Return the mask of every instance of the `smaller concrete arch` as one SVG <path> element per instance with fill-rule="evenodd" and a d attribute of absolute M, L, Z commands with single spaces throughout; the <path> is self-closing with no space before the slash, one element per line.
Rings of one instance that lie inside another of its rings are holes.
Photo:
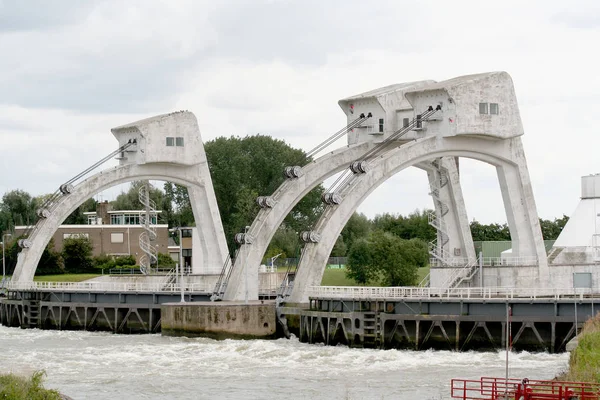
<path fill-rule="evenodd" d="M 198 232 L 201 237 L 202 249 L 200 256 L 203 270 L 214 269 L 219 270 L 223 264 L 227 253 L 226 243 L 207 164 L 195 116 L 188 112 L 181 112 L 151 118 L 117 128 L 112 131 L 120 141 L 126 142 L 140 134 L 149 147 L 139 146 L 133 155 L 122 156 L 121 165 L 95 174 L 73 187 L 69 194 L 63 196 L 53 205 L 47 218 L 41 219 L 29 236 L 31 246 L 22 250 L 19 254 L 16 268 L 12 280 L 18 282 L 27 282 L 32 281 L 40 258 L 46 246 L 61 223 L 80 205 L 95 194 L 118 184 L 136 180 L 161 180 L 174 182 L 187 187 L 195 219 L 200 222 Z M 182 148 L 160 154 L 165 137 L 173 138 L 172 145 L 167 138 L 166 146 L 175 147 L 175 138 L 181 138 Z M 187 149 L 183 148 L 186 137 L 192 144 Z M 185 153 L 184 162 L 178 162 L 181 153 Z M 127 156 L 138 160 L 134 163 L 128 162 Z"/>

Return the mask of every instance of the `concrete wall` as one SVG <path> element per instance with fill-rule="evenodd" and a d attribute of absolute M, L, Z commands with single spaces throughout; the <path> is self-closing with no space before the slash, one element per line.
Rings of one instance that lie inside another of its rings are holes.
<path fill-rule="evenodd" d="M 173 303 L 163 304 L 161 308 L 161 318 L 162 334 L 168 336 L 200 336 L 220 339 L 231 338 L 269 338 L 274 337 L 276 330 L 276 312 L 274 303 L 253 303 L 249 304 L 224 302 L 214 303 Z"/>

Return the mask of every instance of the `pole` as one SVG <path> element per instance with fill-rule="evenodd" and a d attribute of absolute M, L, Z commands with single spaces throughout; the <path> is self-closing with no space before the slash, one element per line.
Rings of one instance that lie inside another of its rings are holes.
<path fill-rule="evenodd" d="M 246 262 L 244 262 L 245 276 L 245 304 L 248 304 L 249 291 L 248 284 L 248 267 L 249 267 Z M 244 227 L 244 245 L 246 242 L 246 237 L 249 226 Z"/>
<path fill-rule="evenodd" d="M 481 250 L 479 253 L 479 274 L 480 288 L 483 288 L 484 285 L 483 284 L 484 281 L 483 276 L 483 256 Z"/>
<path fill-rule="evenodd" d="M 5 279 L 6 272 L 5 267 L 5 242 L 4 237 L 3 235 L 2 248 L 2 254 L 3 270 L 2 281 L 6 280 Z"/>
<path fill-rule="evenodd" d="M 180 281 L 181 299 L 181 303 L 183 303 L 185 302 L 184 293 L 184 271 L 183 264 L 180 268 L 181 274 Z"/>
<path fill-rule="evenodd" d="M 7 237 L 11 237 L 12 235 L 7 233 L 3 233 L 2 238 L 2 254 L 3 270 L 2 281 L 4 281 L 6 276 L 5 259 L 5 253 L 6 239 Z"/>
<path fill-rule="evenodd" d="M 505 372 L 505 389 L 506 391 L 508 387 L 509 365 L 509 358 L 510 326 L 510 317 L 511 307 L 510 307 L 507 302 L 506 317 L 506 349 Z"/>

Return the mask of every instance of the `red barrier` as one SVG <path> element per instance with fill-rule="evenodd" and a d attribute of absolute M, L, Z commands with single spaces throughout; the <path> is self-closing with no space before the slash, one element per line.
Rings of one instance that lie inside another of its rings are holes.
<path fill-rule="evenodd" d="M 455 399 L 472 400 L 582 400 L 600 400 L 600 384 L 580 382 L 570 382 L 558 381 L 518 379 L 510 378 L 507 380 L 504 378 L 483 377 L 479 380 L 452 379 L 451 384 L 451 397 Z"/>

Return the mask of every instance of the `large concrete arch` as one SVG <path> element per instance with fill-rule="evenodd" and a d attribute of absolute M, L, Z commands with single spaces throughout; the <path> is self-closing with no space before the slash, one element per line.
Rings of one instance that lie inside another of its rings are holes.
<path fill-rule="evenodd" d="M 359 206 L 372 192 L 391 177 L 409 166 L 404 164 L 393 170 L 389 170 L 388 158 L 398 158 L 399 148 L 378 159 L 376 163 L 372 163 L 367 174 L 356 174 L 353 178 L 353 182 L 346 186 L 340 194 L 343 198 L 341 205 L 332 205 L 327 207 L 313 229 L 321 237 L 317 243 L 306 243 L 303 252 L 294 281 L 294 286 L 289 299 L 290 303 L 308 303 L 309 287 L 320 285 L 329 256 L 343 228 Z M 466 262 L 473 261 L 476 257 L 461 189 L 458 180 L 458 173 L 455 158 L 449 158 L 435 160 L 436 164 L 442 162 L 448 170 L 451 182 L 447 187 L 448 197 L 453 197 L 447 218 L 452 219 L 452 223 L 454 246 L 459 246 Z M 434 174 L 438 169 L 430 160 L 413 165 L 425 171 L 429 175 Z M 439 214 L 439 205 L 434 201 L 435 212 Z"/>
<path fill-rule="evenodd" d="M 384 180 L 402 169 L 433 158 L 450 156 L 476 159 L 496 166 L 513 244 L 513 256 L 536 256 L 539 266 L 539 278 L 547 283 L 548 278 L 547 261 L 524 153 L 520 137 L 501 140 L 492 140 L 474 136 L 453 136 L 449 137 L 431 136 L 404 145 L 394 150 L 396 157 L 386 157 L 384 163 L 385 167 L 379 170 Z M 264 222 L 253 225 L 255 237 L 261 239 L 260 249 L 253 244 L 243 245 L 226 292 L 226 300 L 243 299 L 244 287 L 242 278 L 246 268 L 256 267 L 261 260 L 269 240 L 285 216 L 299 200 L 298 195 L 303 195 L 327 177 L 343 169 L 353 158 L 354 154 L 344 149 L 337 152 L 337 160 L 344 159 L 344 163 L 338 163 L 334 172 L 327 172 L 335 163 L 322 163 L 314 168 L 319 171 L 319 182 L 316 175 L 307 173 L 289 186 L 288 191 L 276 199 L 279 207 L 266 211 Z M 372 187 L 376 178 L 367 172 L 359 183 Z M 343 227 L 344 218 L 340 218 L 338 227 L 331 231 L 338 231 L 337 236 Z M 255 298 L 254 293 L 250 293 L 250 298 Z M 367 196 L 369 191 L 363 191 Z"/>
<path fill-rule="evenodd" d="M 136 136 L 138 142 L 149 141 L 147 146 L 140 146 L 141 153 L 133 153 L 133 157 L 148 157 L 136 163 L 126 162 L 119 166 L 99 172 L 76 185 L 69 194 L 64 195 L 51 207 L 48 217 L 40 220 L 28 237 L 30 246 L 23 249 L 19 254 L 16 268 L 12 280 L 18 282 L 32 282 L 39 261 L 46 246 L 59 226 L 77 207 L 97 193 L 116 185 L 134 180 L 161 180 L 170 181 L 187 187 L 194 216 L 197 223 L 202 250 L 193 256 L 201 258 L 200 271 L 191 271 L 195 274 L 206 273 L 214 273 L 220 270 L 226 258 L 227 248 L 224 233 L 196 120 L 192 113 L 185 112 L 156 117 L 113 130 L 118 130 L 127 129 L 126 134 Z M 185 163 L 179 162 L 183 157 L 178 155 L 161 154 L 159 145 L 164 145 L 163 134 L 184 136 L 191 145 L 183 150 L 190 161 Z M 164 158 L 161 160 L 148 160 L 156 156 Z M 151 148 L 155 145 L 159 150 Z M 169 158 L 175 159 L 168 163 Z"/>
<path fill-rule="evenodd" d="M 341 205 L 329 208 L 327 216 L 317 231 L 321 236 L 319 243 L 308 243 L 304 251 L 305 260 L 298 269 L 290 302 L 304 302 L 308 300 L 308 287 L 320 284 L 326 261 L 344 225 L 361 202 L 378 186 L 396 173 L 429 157 L 450 156 L 459 156 L 476 159 L 496 166 L 503 196 L 514 248 L 518 248 L 518 255 L 536 257 L 539 266 L 538 278 L 547 284 L 548 276 L 547 261 L 527 170 L 525 166 L 520 139 L 516 138 L 509 141 L 497 141 L 491 142 L 485 139 L 457 137 L 453 138 L 440 138 L 432 137 L 415 142 L 396 149 L 382 160 L 385 168 L 376 168 L 363 175 L 358 175 L 352 189 L 348 190 Z"/>

